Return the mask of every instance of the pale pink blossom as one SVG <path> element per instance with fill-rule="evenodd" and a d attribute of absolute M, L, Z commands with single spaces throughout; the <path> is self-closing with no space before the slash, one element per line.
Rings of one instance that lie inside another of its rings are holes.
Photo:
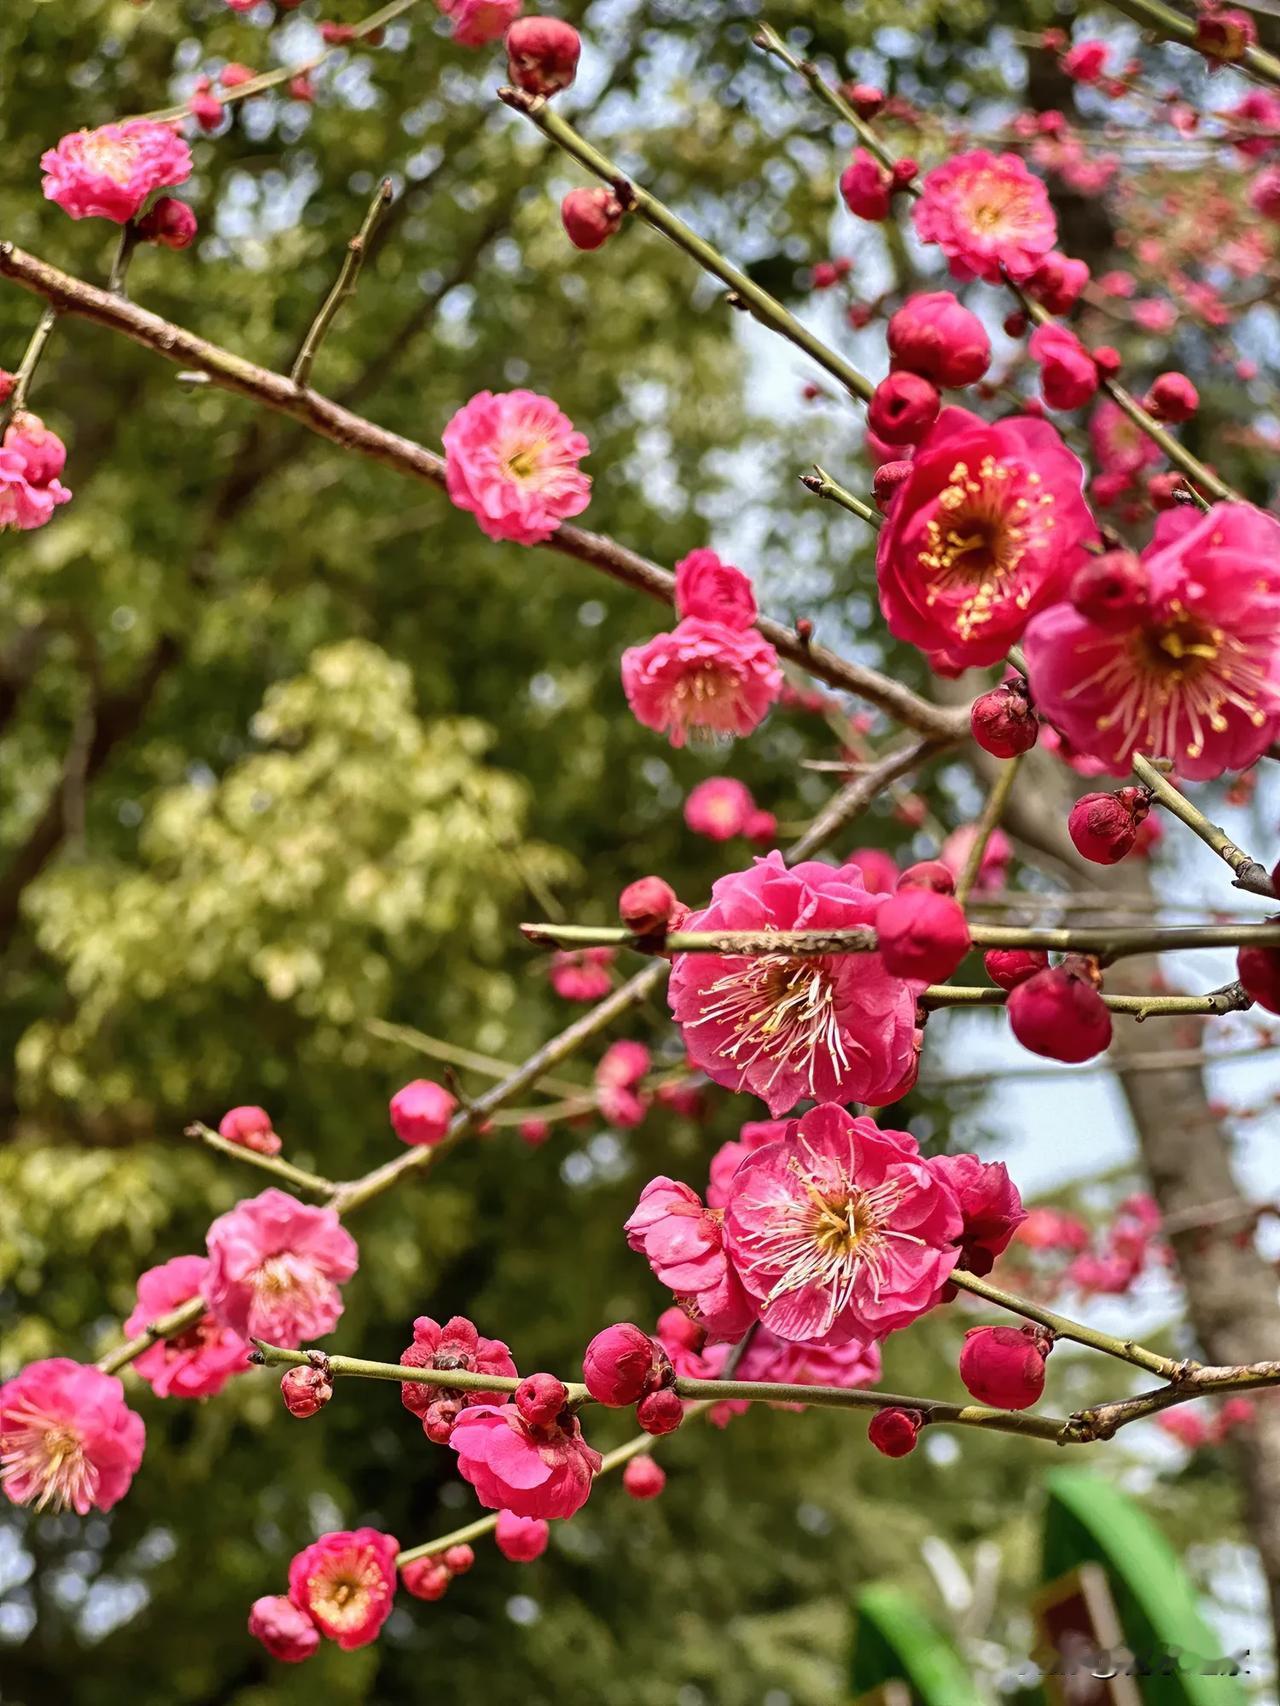
<path fill-rule="evenodd" d="M 201 1398 L 216 1395 L 233 1375 L 247 1371 L 250 1344 L 207 1312 L 178 1334 L 158 1341 L 134 1360 L 133 1369 L 161 1397 Z M 154 1322 L 203 1292 L 210 1264 L 205 1256 L 178 1256 L 141 1274 L 137 1283 L 137 1305 L 123 1326 L 128 1339 L 144 1333 Z"/>
<path fill-rule="evenodd" d="M 682 747 L 688 739 L 699 744 L 717 744 L 752 733 L 781 695 L 783 679 L 774 647 L 753 629 L 731 628 L 718 621 L 686 616 L 671 632 L 659 633 L 643 645 L 625 650 L 621 662 L 622 681 L 628 704 L 641 725 L 668 735 L 673 747 Z"/>
<path fill-rule="evenodd" d="M 556 952 L 550 961 L 549 976 L 553 991 L 563 999 L 581 1002 L 593 1002 L 601 999 L 613 987 L 609 969 L 616 958 L 614 949 L 604 947 L 594 947 L 581 950 L 565 950 Z"/>
<path fill-rule="evenodd" d="M 602 1462 L 601 1455 L 584 1442 L 577 1418 L 564 1412 L 559 1420 L 535 1426 L 527 1422 L 513 1403 L 499 1406 L 479 1406 L 467 1409 L 453 1428 L 449 1442 L 458 1455 L 459 1472 L 475 1489 L 481 1504 L 491 1509 L 512 1511 L 517 1516 L 546 1519 L 570 1517 L 585 1503 Z"/>
<path fill-rule="evenodd" d="M 193 169 L 189 146 L 170 125 L 141 118 L 63 136 L 55 148 L 47 150 L 41 158 L 44 197 L 59 204 L 73 219 L 101 217 L 123 224 L 136 217 L 151 192 L 185 182 Z"/>
<path fill-rule="evenodd" d="M 343 1312 L 340 1285 L 352 1276 L 358 1264 L 358 1248 L 332 1208 L 310 1206 L 273 1187 L 254 1198 L 245 1200 L 213 1221 L 206 1235 L 210 1264 L 202 1293 L 216 1319 L 244 1338 L 260 1338 L 289 1349 L 330 1332 Z"/>
<path fill-rule="evenodd" d="M 1249 504 L 1222 502 L 1203 515 L 1184 506 L 1159 514 L 1152 543 L 1141 556 L 1148 575 L 1148 602 L 1121 631 L 1099 625 L 1065 602 L 1033 619 L 1026 636 L 1028 670 L 1038 712 L 1058 728 L 1075 749 L 1101 761 L 1117 775 L 1128 771 L 1135 753 L 1169 759 L 1180 776 L 1206 781 L 1253 764 L 1280 734 L 1280 522 Z"/>
<path fill-rule="evenodd" d="M 977 278 L 999 284 L 1004 273 L 1019 283 L 1029 278 L 1056 243 L 1056 221 L 1044 186 L 1015 154 L 995 155 L 980 149 L 952 157 L 926 174 L 912 216 L 922 242 L 939 244 L 947 258 L 953 276 L 962 280 Z"/>
<path fill-rule="evenodd" d="M 748 955 L 676 954 L 668 995 L 691 1060 L 718 1084 L 760 1096 L 774 1116 L 790 1111 L 802 1099 L 888 1103 L 906 1093 L 916 1077 L 919 1051 L 915 1006 L 924 981 L 890 977 L 877 952 L 796 958 L 783 954 Z M 748 869 L 720 878 L 713 887 L 711 905 L 687 920 L 690 931 L 832 929 L 873 924 L 883 896 L 868 894 L 857 869 L 805 862 L 789 870 L 774 851 Z"/>
<path fill-rule="evenodd" d="M 124 1496 L 142 1459 L 146 1433 L 142 1419 L 126 1406 L 121 1380 L 94 1367 L 60 1357 L 31 1363 L 0 1387 L 0 1484 L 11 1503 L 55 1512 L 70 1509 L 83 1517 L 92 1509 L 108 1511 Z"/>
<path fill-rule="evenodd" d="M 443 433 L 448 495 L 457 506 L 474 514 L 478 525 L 491 539 L 534 545 L 549 539 L 563 519 L 580 514 L 589 504 L 591 480 L 577 466 L 590 450 L 588 442 L 551 399 L 524 389 L 503 393 L 479 392 L 454 414 Z"/>
<path fill-rule="evenodd" d="M 853 1339 L 873 1341 L 910 1324 L 938 1302 L 958 1259 L 963 1218 L 953 1191 L 924 1163 L 914 1139 L 907 1133 L 883 1130 L 869 1117 L 851 1117 L 843 1108 L 826 1103 L 805 1113 L 784 1141 L 761 1148 L 745 1160 L 732 1179 L 725 1215 L 725 1245 L 746 1289 L 758 1301 L 762 1325 L 782 1339 L 807 1344 L 838 1345 Z"/>
<path fill-rule="evenodd" d="M 691 831 L 714 841 L 726 841 L 743 833 L 756 808 L 750 790 L 740 781 L 732 777 L 710 777 L 697 784 L 689 793 L 683 809 L 684 821 Z"/>
<path fill-rule="evenodd" d="M 646 1185 L 625 1227 L 631 1249 L 644 1254 L 658 1280 L 669 1288 L 712 1338 L 734 1341 L 742 1336 L 757 1315 L 724 1248 L 723 1212 L 705 1207 L 699 1195 L 687 1185 L 660 1175 Z"/>
<path fill-rule="evenodd" d="M 294 1557 L 289 1568 L 289 1599 L 311 1618 L 322 1634 L 335 1641 L 342 1650 L 354 1650 L 375 1640 L 392 1609 L 397 1585 L 396 1556 L 400 1548 L 397 1538 L 365 1526 L 354 1531 L 341 1531 L 324 1534 Z"/>
<path fill-rule="evenodd" d="M 522 0 L 437 0 L 439 11 L 450 19 L 452 39 L 460 45 L 468 47 L 481 47 L 502 37 L 521 10 Z"/>

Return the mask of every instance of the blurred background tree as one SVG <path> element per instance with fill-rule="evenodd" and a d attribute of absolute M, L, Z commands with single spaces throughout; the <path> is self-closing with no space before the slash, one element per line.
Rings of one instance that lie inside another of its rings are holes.
<path fill-rule="evenodd" d="M 836 750 L 822 717 L 792 708 L 730 756 L 671 751 L 627 715 L 618 682 L 619 650 L 663 625 L 659 608 L 550 555 L 491 544 L 443 499 L 219 392 L 184 387 L 164 364 L 83 324 L 65 323 L 42 366 L 32 402 L 68 443 L 74 502 L 42 533 L 6 537 L 0 596 L 0 1017 L 2 1373 L 43 1354 L 94 1357 L 113 1339 L 140 1268 L 201 1246 L 208 1220 L 258 1184 L 180 1134 L 237 1101 L 265 1102 L 296 1160 L 345 1178 L 392 1154 L 386 1099 L 428 1063 L 365 1025 L 375 1016 L 515 1061 L 570 1017 L 514 928 L 545 909 L 604 922 L 623 883 L 654 869 L 693 899 L 725 868 L 726 852 L 689 834 L 678 806 L 701 777 L 729 767 L 786 826 L 811 817 L 832 781 L 800 764 Z M 243 1632 L 247 1606 L 319 1529 L 371 1522 L 412 1544 L 465 1519 L 471 1497 L 384 1389 L 346 1391 L 314 1426 L 287 1422 L 270 1378 L 245 1378 L 209 1405 L 137 1401 L 150 1431 L 144 1471 L 111 1519 L 0 1518 L 0 1648 L 6 1701 L 157 1706 L 484 1693 L 486 1700 L 816 1706 L 840 1696 L 852 1586 L 895 1577 L 944 1617 L 936 1550 L 999 1546 L 1002 1591 L 989 1636 L 1025 1655 L 1040 1448 L 1001 1438 L 939 1439 L 891 1471 L 843 1416 L 763 1414 L 671 1442 L 667 1494 L 641 1507 L 607 1484 L 535 1567 L 514 1569 L 491 1554 L 437 1606 L 403 1605 L 378 1646 L 347 1656 L 328 1646 L 304 1674 L 273 1665 Z M 200 241 L 185 255 L 140 251 L 129 283 L 136 300 L 268 365 L 287 367 L 380 175 L 398 189 L 358 292 L 320 356 L 315 385 L 427 444 L 474 391 L 526 385 L 552 394 L 592 441 L 590 523 L 665 562 L 710 541 L 750 568 L 771 614 L 801 616 L 905 679 L 924 680 L 919 658 L 871 628 L 870 539 L 854 520 L 804 495 L 794 473 L 816 458 L 848 471 L 862 431 L 847 410 L 793 407 L 806 373 L 738 321 L 679 253 L 640 229 L 590 257 L 568 248 L 556 212 L 573 173 L 492 98 L 500 56 L 457 49 L 429 4 L 389 29 L 383 49 L 332 55 L 311 106 L 274 91 L 195 144 Z M 659 1109 L 634 1133 L 580 1126 L 528 1151 L 507 1127 L 361 1215 L 364 1259 L 337 1342 L 394 1361 L 417 1314 L 465 1313 L 512 1345 L 521 1367 L 566 1371 L 602 1321 L 651 1318 L 664 1300 L 618 1231 L 642 1183 L 659 1171 L 700 1180 L 707 1156 L 756 1105 L 720 1095 L 703 1126 Z M 833 216 L 840 154 L 825 124 L 748 46 L 756 7 L 737 0 L 567 4 L 588 42 L 575 102 L 627 167 L 845 346 L 859 344 L 830 301 L 810 297 L 810 267 L 839 245 L 859 247 L 856 295 L 909 285 L 918 260 Z M 10 0 L 0 16 L 1 234 L 88 278 L 104 275 L 110 234 L 40 200 L 37 159 L 64 132 L 181 99 L 226 61 L 287 65 L 317 50 L 317 6 L 234 14 L 218 0 Z M 771 21 L 801 31 L 840 68 L 988 124 L 1013 101 L 1065 98 L 1025 31 L 1056 14 L 1005 0 L 783 0 Z M 1236 1484 L 1216 1454 L 1158 1482 L 1119 1445 L 1104 1470 L 1140 1477 L 1174 1534 L 1230 1543 L 1238 1536 Z M 971 1092 L 919 1093 L 900 1112 L 923 1137 L 998 1151 Z M 889 1348 L 890 1386 L 951 1391 L 952 1330 L 930 1325 Z M 954 762 L 921 783 L 929 811 L 946 824 L 973 812 L 979 785 Z M 0 291 L 0 360 L 15 366 L 38 309 L 14 289 Z M 627 1027 L 676 1059 L 660 1001 Z M 882 807 L 855 840 L 897 846 L 908 833 Z M 1063 1356 L 1053 1371 L 1062 1403 L 1097 1394 Z M 1071 243 L 1096 263 L 1110 237 L 1094 212 Z"/>

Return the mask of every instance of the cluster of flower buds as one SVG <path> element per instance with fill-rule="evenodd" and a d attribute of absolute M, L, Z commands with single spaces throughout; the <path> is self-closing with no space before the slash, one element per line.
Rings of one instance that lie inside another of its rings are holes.
<path fill-rule="evenodd" d="M 460 1543 L 448 1547 L 442 1552 L 406 1562 L 400 1569 L 400 1579 L 406 1590 L 415 1597 L 428 1601 L 436 1601 L 443 1597 L 453 1579 L 471 1569 L 476 1558 L 471 1545 Z"/>
<path fill-rule="evenodd" d="M 595 1336 L 588 1346 L 583 1361 L 584 1381 L 592 1397 L 610 1408 L 636 1406 L 637 1422 L 649 1434 L 662 1435 L 676 1430 L 683 1419 L 683 1405 L 674 1389 L 676 1371 L 663 1345 L 630 1323 L 616 1323 Z"/>
<path fill-rule="evenodd" d="M 972 945 L 964 910 L 953 897 L 955 884 L 952 873 L 938 861 L 927 861 L 908 868 L 899 878 L 896 892 L 880 906 L 875 919 L 878 948 L 885 967 L 893 976 L 942 983 L 959 967 Z"/>

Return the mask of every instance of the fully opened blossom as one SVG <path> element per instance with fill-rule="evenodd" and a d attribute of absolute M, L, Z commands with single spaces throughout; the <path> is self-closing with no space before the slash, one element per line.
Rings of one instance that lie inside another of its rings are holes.
<path fill-rule="evenodd" d="M 216 1395 L 233 1375 L 247 1371 L 250 1346 L 240 1335 L 206 1312 L 193 1324 L 172 1337 L 159 1340 L 134 1360 L 133 1369 L 161 1397 L 201 1398 Z M 144 1333 L 152 1323 L 203 1292 L 210 1264 L 204 1256 L 179 1256 L 144 1272 L 137 1281 L 137 1305 L 124 1324 L 126 1338 Z"/>
<path fill-rule="evenodd" d="M 720 621 L 687 616 L 671 631 L 658 634 L 643 645 L 625 650 L 621 663 L 622 682 L 628 704 L 641 725 L 668 735 L 672 746 L 721 743 L 753 732 L 782 693 L 783 679 L 774 647 L 753 628 L 731 627 Z"/>
<path fill-rule="evenodd" d="M 941 246 L 954 277 L 961 280 L 976 278 L 999 284 L 1004 273 L 1019 283 L 1029 278 L 1056 243 L 1056 221 L 1044 186 L 1015 154 L 995 155 L 980 149 L 953 157 L 926 174 L 912 214 L 920 240 Z"/>
<path fill-rule="evenodd" d="M 873 1341 L 909 1324 L 937 1303 L 960 1254 L 956 1246 L 964 1221 L 953 1190 L 922 1160 L 915 1140 L 907 1133 L 882 1130 L 868 1117 L 852 1117 L 841 1107 L 826 1103 L 803 1115 L 788 1138 L 749 1155 L 734 1176 L 725 1213 L 725 1243 L 746 1289 L 759 1301 L 761 1323 L 780 1338 L 798 1342 L 835 1345 L 854 1339 Z"/>
<path fill-rule="evenodd" d="M 743 833 L 756 807 L 750 790 L 735 777 L 707 777 L 690 791 L 683 809 L 684 822 L 691 831 L 714 841 L 726 841 Z"/>
<path fill-rule="evenodd" d="M 31 1363 L 0 1387 L 0 1484 L 11 1503 L 55 1512 L 70 1509 L 83 1517 L 92 1509 L 108 1511 L 124 1496 L 140 1463 L 146 1441 L 143 1420 L 125 1405 L 122 1381 L 93 1367 L 60 1357 Z"/>
<path fill-rule="evenodd" d="M 5 433 L 0 454 L 0 529 L 34 530 L 45 525 L 50 519 L 55 508 L 70 501 L 73 493 L 59 480 L 66 463 L 66 449 L 58 435 L 49 430 L 37 416 L 24 411 L 18 414 Z"/>
<path fill-rule="evenodd" d="M 185 182 L 193 170 L 190 148 L 171 126 L 142 118 L 66 135 L 41 157 L 44 197 L 59 204 L 72 218 L 101 217 L 122 224 L 136 217 L 151 192 Z"/>
<path fill-rule="evenodd" d="M 890 976 L 877 952 L 798 958 L 783 953 L 748 956 L 695 953 L 676 955 L 668 991 L 673 1013 L 692 1061 L 719 1084 L 760 1096 L 774 1116 L 790 1111 L 801 1100 L 891 1102 L 911 1088 L 919 1062 L 914 1002 L 925 982 Z M 688 919 L 688 928 L 700 931 L 830 929 L 873 924 L 883 897 L 868 894 L 857 869 L 805 862 L 787 870 L 780 853 L 774 851 L 748 869 L 717 880 L 709 907 Z"/>
<path fill-rule="evenodd" d="M 353 1650 L 375 1640 L 392 1608 L 397 1584 L 396 1557 L 400 1545 L 394 1537 L 369 1527 L 325 1534 L 294 1557 L 289 1568 L 289 1599 L 310 1617 L 322 1634 L 335 1641 L 344 1650 Z"/>
<path fill-rule="evenodd" d="M 877 577 L 882 611 L 893 634 L 923 649 L 935 671 L 948 675 L 1001 660 L 1034 613 L 1062 597 L 1097 532 L 1082 495 L 1083 469 L 1048 423 L 1019 416 L 990 425 L 959 408 L 947 408 L 922 442 L 894 499 L 877 548 Z"/>
<path fill-rule="evenodd" d="M 545 1519 L 570 1517 L 585 1503 L 602 1462 L 601 1455 L 586 1444 L 576 1417 L 565 1412 L 556 1420 L 536 1425 L 526 1421 L 515 1405 L 477 1406 L 462 1413 L 448 1441 L 457 1454 L 460 1474 L 474 1487 L 481 1504 L 491 1509 L 511 1511 L 518 1516 Z"/>
<path fill-rule="evenodd" d="M 1027 662 L 1037 706 L 1077 750 L 1097 758 L 1118 774 L 1128 771 L 1134 753 L 1169 758 L 1180 776 L 1203 781 L 1249 766 L 1272 744 L 1280 727 L 1280 523 L 1249 504 L 1223 503 L 1203 515 L 1181 507 L 1158 516 L 1153 541 L 1141 557 L 1147 572 L 1147 603 L 1125 630 L 1091 620 L 1067 603 L 1037 615 L 1026 636 Z"/>
<path fill-rule="evenodd" d="M 705 1207 L 697 1193 L 687 1185 L 660 1175 L 646 1185 L 625 1227 L 631 1248 L 645 1255 L 659 1281 L 670 1288 L 714 1339 L 736 1340 L 750 1327 L 756 1313 L 726 1252 L 722 1213 Z"/>
<path fill-rule="evenodd" d="M 308 1206 L 278 1189 L 270 1188 L 215 1219 L 207 1234 L 209 1269 L 202 1293 L 216 1319 L 244 1338 L 261 1338 L 290 1349 L 332 1331 L 343 1311 L 340 1286 L 353 1275 L 359 1262 L 356 1242 L 342 1226 L 334 1209 Z"/>
<path fill-rule="evenodd" d="M 503 393 L 479 392 L 454 414 L 442 435 L 446 456 L 446 485 L 453 504 L 474 514 L 479 527 L 489 538 L 531 545 L 547 540 L 563 520 L 581 513 L 589 504 L 591 480 L 578 466 L 589 451 L 589 443 L 551 399 L 524 389 Z"/>
<path fill-rule="evenodd" d="M 426 1316 L 414 1319 L 413 1342 L 400 1356 L 400 1363 L 415 1367 L 489 1374 L 505 1378 L 516 1378 L 517 1370 L 507 1344 L 481 1336 L 471 1321 L 457 1315 L 442 1325 Z M 422 1419 L 424 1430 L 436 1443 L 445 1443 L 458 1416 L 469 1405 L 502 1402 L 502 1391 L 466 1390 L 408 1381 L 401 1384 L 403 1406 Z"/>

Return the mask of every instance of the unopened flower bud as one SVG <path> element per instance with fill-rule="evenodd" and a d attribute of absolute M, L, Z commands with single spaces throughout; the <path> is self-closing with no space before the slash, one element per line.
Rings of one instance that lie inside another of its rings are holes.
<path fill-rule="evenodd" d="M 525 1563 L 534 1561 L 545 1551 L 548 1544 L 550 1531 L 548 1522 L 544 1519 L 520 1517 L 507 1509 L 498 1513 L 495 1535 L 495 1541 L 499 1550 L 509 1561 Z"/>
<path fill-rule="evenodd" d="M 138 223 L 138 232 L 141 238 L 174 250 L 181 250 L 190 246 L 196 236 L 198 227 L 196 215 L 187 204 L 173 197 L 160 197 Z"/>
<path fill-rule="evenodd" d="M 647 1393 L 666 1383 L 672 1371 L 669 1358 L 658 1342 L 630 1323 L 618 1323 L 597 1334 L 588 1345 L 583 1362 L 584 1381 L 593 1398 L 610 1407 L 626 1407 L 637 1403 Z"/>
<path fill-rule="evenodd" d="M 1000 987 L 1009 991 L 1035 974 L 1048 968 L 1048 955 L 1043 950 L 1014 949 L 992 949 L 984 955 L 984 966 L 989 977 Z"/>
<path fill-rule="evenodd" d="M 1127 632 L 1141 621 L 1149 604 L 1149 579 L 1146 566 L 1135 553 L 1121 548 L 1092 558 L 1076 571 L 1069 586 L 1069 600 L 1081 616 L 1110 632 Z"/>
<path fill-rule="evenodd" d="M 619 896 L 619 915 L 624 926 L 637 935 L 656 935 L 666 930 L 679 903 L 674 890 L 662 879 L 656 876 L 646 876 L 628 885 Z"/>
<path fill-rule="evenodd" d="M 868 1425 L 868 1440 L 880 1453 L 894 1458 L 903 1457 L 914 1450 L 924 1418 L 921 1412 L 897 1407 L 886 1407 L 876 1411 Z"/>
<path fill-rule="evenodd" d="M 1178 372 L 1166 372 L 1157 377 L 1144 400 L 1144 406 L 1157 420 L 1175 423 L 1185 422 L 1195 414 L 1199 406 L 1199 396 L 1196 388 L 1190 379 Z"/>
<path fill-rule="evenodd" d="M 919 375 L 902 369 L 890 373 L 876 388 L 868 405 L 867 419 L 870 430 L 885 442 L 894 446 L 918 443 L 937 417 L 941 401 L 935 384 Z"/>
<path fill-rule="evenodd" d="M 574 246 L 585 251 L 597 250 L 620 228 L 624 209 L 613 192 L 603 186 L 571 190 L 564 198 L 561 205 L 561 217 L 564 228 Z"/>
<path fill-rule="evenodd" d="M 912 888 L 927 889 L 941 895 L 953 895 L 955 891 L 955 876 L 951 869 L 940 860 L 924 860 L 907 867 L 897 879 L 896 887 L 899 891 Z"/>
<path fill-rule="evenodd" d="M 328 1404 L 334 1394 L 332 1382 L 325 1368 L 314 1366 L 296 1366 L 286 1370 L 281 1381 L 281 1393 L 286 1407 L 295 1418 L 304 1419 L 311 1417 Z"/>
<path fill-rule="evenodd" d="M 1253 20 L 1246 12 L 1205 5 L 1195 20 L 1194 46 L 1205 56 L 1219 63 L 1237 63 L 1257 41 L 1257 30 Z"/>
<path fill-rule="evenodd" d="M 899 488 L 910 475 L 912 466 L 910 460 L 894 460 L 880 465 L 875 471 L 873 478 L 873 495 L 877 506 L 883 514 L 887 514 L 893 498 Z"/>
<path fill-rule="evenodd" d="M 581 50 L 581 40 L 577 30 L 561 19 L 530 16 L 516 19 L 507 31 L 508 75 L 513 83 L 532 94 L 549 97 L 571 85 L 575 78 Z"/>
<path fill-rule="evenodd" d="M 982 322 L 948 290 L 914 294 L 890 318 L 886 334 L 893 366 L 921 375 L 937 386 L 956 388 L 973 384 L 985 375 L 991 359 L 991 343 Z"/>
<path fill-rule="evenodd" d="M 959 1361 L 959 1373 L 966 1388 L 979 1402 L 999 1409 L 1016 1411 L 1028 1408 L 1037 1402 L 1043 1393 L 1045 1377 L 1045 1358 L 1052 1346 L 1052 1339 L 1042 1330 L 1035 1327 L 979 1326 L 967 1330 Z"/>
<path fill-rule="evenodd" d="M 841 175 L 839 186 L 841 195 L 849 211 L 858 217 L 874 222 L 880 222 L 887 218 L 890 210 L 892 193 L 895 187 L 893 175 L 866 149 L 858 148 L 853 151 L 849 164 Z"/>
<path fill-rule="evenodd" d="M 624 1488 L 630 1496 L 638 1501 L 648 1501 L 660 1495 L 666 1484 L 666 1472 L 646 1453 L 632 1458 L 625 1466 L 622 1479 Z"/>
<path fill-rule="evenodd" d="M 899 890 L 881 905 L 874 918 L 880 954 L 886 970 L 893 976 L 923 980 L 928 983 L 941 983 L 957 969 L 972 945 L 964 912 L 955 899 L 927 888 L 911 887 Z"/>
<path fill-rule="evenodd" d="M 568 1401 L 568 1391 L 559 1379 L 547 1373 L 537 1373 L 521 1381 L 514 1394 L 514 1403 L 524 1420 L 532 1427 L 544 1427 L 553 1424 Z"/>
<path fill-rule="evenodd" d="M 441 1560 L 434 1556 L 410 1561 L 401 1567 L 400 1574 L 403 1586 L 414 1597 L 433 1602 L 442 1598 L 448 1587 L 451 1579 L 451 1572 Z"/>
<path fill-rule="evenodd" d="M 976 742 L 983 750 L 999 758 L 1012 758 L 1033 748 L 1038 740 L 1039 724 L 1031 704 L 1025 681 L 1018 679 L 1001 684 L 973 700 L 970 713 L 971 731 Z"/>
<path fill-rule="evenodd" d="M 437 1082 L 418 1079 L 402 1087 L 391 1100 L 389 1110 L 392 1127 L 402 1142 L 412 1146 L 431 1146 L 440 1142 L 447 1134 L 450 1122 L 457 1106 L 456 1099 Z"/>
<path fill-rule="evenodd" d="M 468 1572 L 475 1563 L 475 1554 L 472 1546 L 463 1543 L 448 1547 L 442 1555 L 442 1561 L 448 1570 L 455 1576 Z"/>
<path fill-rule="evenodd" d="M 1280 950 L 1264 946 L 1243 946 L 1237 952 L 1237 977 L 1253 1001 L 1272 1013 L 1280 1013 Z"/>
<path fill-rule="evenodd" d="M 310 1616 L 284 1595 L 262 1596 L 252 1604 L 248 1620 L 248 1633 L 262 1644 L 273 1658 L 286 1663 L 299 1663 L 311 1657 L 319 1646 L 320 1633 Z"/>
<path fill-rule="evenodd" d="M 224 111 L 223 104 L 208 88 L 194 92 L 188 101 L 188 110 L 203 131 L 215 131 L 221 122 Z"/>
<path fill-rule="evenodd" d="M 254 70 L 246 65 L 236 62 L 228 62 L 218 74 L 218 80 L 223 87 L 228 89 L 240 86 L 252 80 L 257 74 Z"/>
<path fill-rule="evenodd" d="M 219 1122 L 218 1133 L 224 1139 L 261 1154 L 273 1156 L 280 1152 L 282 1145 L 281 1138 L 273 1131 L 271 1118 L 264 1109 L 255 1105 L 246 1105 L 233 1108 L 226 1113 Z"/>
<path fill-rule="evenodd" d="M 1113 793 L 1101 792 L 1085 794 L 1075 802 L 1068 819 L 1068 830 L 1076 850 L 1086 859 L 1104 865 L 1116 864 L 1131 850 L 1137 837 L 1138 828 L 1150 809 L 1151 796 L 1145 788 L 1127 787 Z"/>
<path fill-rule="evenodd" d="M 1012 1031 L 1022 1045 L 1037 1055 L 1076 1064 L 1092 1058 L 1109 1046 L 1113 1030 L 1109 1012 L 1091 978 L 1075 963 L 1069 960 L 1028 977 L 1009 992 L 1006 1007 Z"/>
<path fill-rule="evenodd" d="M 456 1399 L 444 1398 L 431 1401 L 421 1413 L 423 1429 L 427 1437 L 435 1444 L 448 1444 L 454 1425 L 464 1406 Z"/>
<path fill-rule="evenodd" d="M 847 84 L 843 91 L 846 99 L 858 115 L 865 120 L 874 119 L 883 108 L 886 98 L 883 91 L 876 86 L 864 83 Z"/>
<path fill-rule="evenodd" d="M 676 1431 L 683 1419 L 683 1404 L 672 1387 L 668 1386 L 647 1394 L 640 1402 L 636 1411 L 638 1423 L 645 1432 L 655 1435 L 663 1435 Z"/>

